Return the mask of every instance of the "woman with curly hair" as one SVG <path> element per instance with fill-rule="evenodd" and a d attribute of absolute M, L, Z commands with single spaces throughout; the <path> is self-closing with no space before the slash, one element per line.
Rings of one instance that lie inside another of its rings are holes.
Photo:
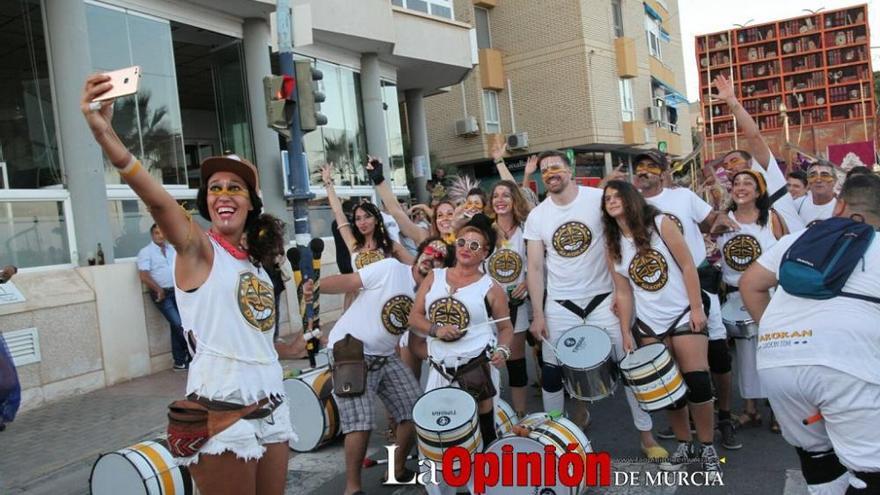
<path fill-rule="evenodd" d="M 199 213 L 211 224 L 207 230 L 202 229 L 157 180 L 152 177 L 122 143 L 112 126 L 113 100 L 98 103 L 93 100 L 113 88 L 108 75 L 93 75 L 87 79 L 79 105 L 97 143 L 121 176 L 145 204 L 166 238 L 175 248 L 174 284 L 183 326 L 193 354 L 186 387 L 187 398 L 212 411 L 252 411 L 212 436 L 183 436 L 184 446 L 170 439 L 169 445 L 177 445 L 178 462 L 187 465 L 201 493 L 224 494 L 285 492 L 289 440 L 294 437 L 284 391 L 279 354 L 299 354 L 305 345 L 301 340 L 298 349 L 273 343 L 273 331 L 277 314 L 272 282 L 265 269 L 283 252 L 283 222 L 263 212 L 256 166 L 235 155 L 206 158 L 200 165 L 201 181 L 197 199 Z"/>
<path fill-rule="evenodd" d="M 762 174 L 747 169 L 736 173 L 732 177 L 731 199 L 727 215 L 739 228 L 735 231 L 724 232 L 725 228 L 717 222 L 713 227 L 713 233 L 721 233 L 716 242 L 722 254 L 722 276 L 726 286 L 728 296 L 738 291 L 739 279 L 748 267 L 757 260 L 760 255 L 774 245 L 778 239 L 788 232 L 782 217 L 770 205 L 766 183 Z M 744 412 L 739 421 L 741 426 L 758 426 L 763 422 L 757 408 L 757 399 L 765 398 L 756 367 L 757 340 L 756 336 L 745 339 L 736 339 L 736 365 L 739 390 L 744 400 Z M 770 427 L 773 432 L 780 432 L 771 411 Z"/>
<path fill-rule="evenodd" d="M 511 320 L 514 330 L 514 335 L 511 345 L 511 357 L 506 364 L 508 371 L 513 406 L 519 417 L 524 417 L 526 409 L 526 389 L 528 382 L 525 348 L 526 336 L 529 328 L 526 273 L 526 244 L 523 235 L 523 227 L 531 207 L 515 183 L 507 180 L 496 182 L 489 195 L 490 199 L 486 208 L 488 215 L 493 221 L 493 226 L 497 233 L 496 249 L 486 261 L 486 272 L 505 289 L 508 296 Z"/>
<path fill-rule="evenodd" d="M 697 434 L 702 450 L 700 454 L 704 472 L 720 472 L 720 462 L 713 444 L 713 400 L 708 363 L 708 339 L 707 322 L 696 267 L 684 238 L 674 221 L 646 202 L 636 188 L 627 182 L 612 180 L 605 185 L 602 206 L 608 262 L 614 281 L 616 305 L 622 328 L 632 328 L 641 345 L 657 342 L 664 343 L 675 360 L 689 390 L 687 401 L 695 420 Z M 669 419 L 679 443 L 676 452 L 660 465 L 661 469 L 678 469 L 692 458 L 691 434 L 688 422 L 688 410 L 682 402 L 669 407 Z M 633 336 L 624 331 L 624 348 L 628 351 L 634 350 Z"/>

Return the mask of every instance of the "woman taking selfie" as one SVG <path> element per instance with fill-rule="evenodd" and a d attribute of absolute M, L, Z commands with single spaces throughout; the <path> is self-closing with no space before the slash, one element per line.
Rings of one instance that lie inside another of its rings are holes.
<path fill-rule="evenodd" d="M 624 347 L 628 352 L 634 348 L 633 336 L 623 329 L 632 328 L 641 345 L 662 341 L 674 359 L 688 388 L 687 402 L 695 423 L 701 451 L 692 449 L 686 404 L 671 406 L 668 411 L 670 422 L 679 444 L 677 450 L 660 466 L 664 470 L 679 469 L 697 454 L 701 457 L 703 472 L 720 472 L 720 462 L 714 447 L 713 400 L 708 363 L 708 331 L 697 271 L 685 240 L 672 219 L 647 203 L 635 187 L 627 182 L 611 179 L 604 188 L 603 213 L 609 266 L 613 275 L 617 308 L 624 340 Z"/>
<path fill-rule="evenodd" d="M 288 456 L 287 441 L 294 437 L 282 386 L 282 372 L 272 334 L 277 316 L 272 283 L 264 268 L 283 252 L 283 224 L 271 215 L 261 214 L 257 169 L 249 162 L 234 155 L 208 158 L 201 165 L 201 185 L 197 195 L 198 212 L 210 222 L 210 228 L 204 231 L 120 141 L 112 126 L 113 100 L 97 103 L 93 100 L 113 88 L 105 74 L 88 77 L 79 105 L 95 139 L 119 174 L 146 205 L 156 223 L 177 251 L 174 273 L 175 290 L 183 325 L 194 357 L 190 365 L 186 389 L 187 397 L 213 412 L 220 407 L 249 412 L 198 447 L 184 446 L 177 462 L 187 465 L 201 493 L 215 494 L 280 494 L 284 493 Z M 196 438 L 203 442 L 208 433 Z M 282 351 L 302 351 L 277 347 Z"/>

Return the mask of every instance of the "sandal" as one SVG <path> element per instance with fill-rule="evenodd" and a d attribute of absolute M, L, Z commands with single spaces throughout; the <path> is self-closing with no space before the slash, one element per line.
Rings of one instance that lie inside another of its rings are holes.
<path fill-rule="evenodd" d="M 739 415 L 736 420 L 739 424 L 740 428 L 754 427 L 758 427 L 762 425 L 762 419 L 761 414 L 757 411 L 749 412 L 745 411 Z"/>

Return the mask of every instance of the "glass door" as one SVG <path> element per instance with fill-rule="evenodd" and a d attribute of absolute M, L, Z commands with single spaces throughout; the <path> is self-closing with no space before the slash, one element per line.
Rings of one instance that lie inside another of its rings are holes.
<path fill-rule="evenodd" d="M 211 51 L 211 68 L 214 93 L 221 143 L 221 152 L 233 152 L 251 161 L 255 159 L 253 149 L 247 93 L 241 40 L 236 41 Z"/>

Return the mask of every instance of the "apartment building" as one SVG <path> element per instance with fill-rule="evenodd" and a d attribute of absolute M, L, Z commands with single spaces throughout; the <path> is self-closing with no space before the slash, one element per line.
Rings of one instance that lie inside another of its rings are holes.
<path fill-rule="evenodd" d="M 457 20 L 472 24 L 474 70 L 461 84 L 449 87 L 446 93 L 426 99 L 431 149 L 440 162 L 453 165 L 490 183 L 497 177 L 489 152 L 495 139 L 506 139 L 511 149 L 510 168 L 517 174 L 528 155 L 549 149 L 571 149 L 579 177 L 601 177 L 612 168 L 628 162 L 641 148 L 659 147 L 678 157 L 688 154 L 692 148 L 688 105 L 682 93 L 685 85 L 677 0 L 557 0 L 551 3 L 528 0 L 454 0 Z"/>

